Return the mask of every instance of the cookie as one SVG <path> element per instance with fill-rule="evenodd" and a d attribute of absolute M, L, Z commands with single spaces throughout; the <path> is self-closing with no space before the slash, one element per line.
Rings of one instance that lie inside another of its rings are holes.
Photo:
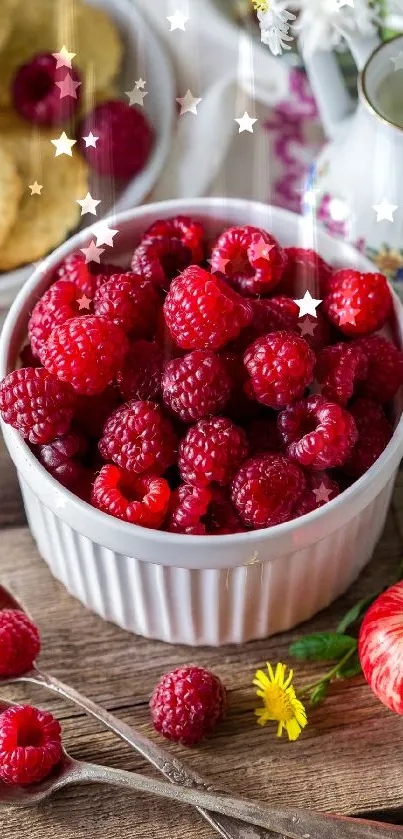
<path fill-rule="evenodd" d="M 7 150 L 7 148 L 0 143 L 0 247 L 6 239 L 16 220 L 19 203 L 23 188 L 22 181 L 18 174 L 16 165 L 12 157 Z"/>

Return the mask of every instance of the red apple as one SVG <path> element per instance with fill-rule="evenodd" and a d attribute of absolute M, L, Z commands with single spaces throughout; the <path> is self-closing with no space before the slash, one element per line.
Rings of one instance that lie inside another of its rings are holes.
<path fill-rule="evenodd" d="M 383 704 L 398 714 L 403 715 L 403 582 L 399 582 L 380 595 L 367 611 L 361 626 L 359 638 L 359 653 L 362 670 L 367 681 L 373 691 Z"/>

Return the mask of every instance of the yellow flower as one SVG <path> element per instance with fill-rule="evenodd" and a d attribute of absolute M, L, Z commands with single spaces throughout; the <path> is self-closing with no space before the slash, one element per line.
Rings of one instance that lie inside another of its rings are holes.
<path fill-rule="evenodd" d="M 269 7 L 269 0 L 252 0 L 252 3 L 256 11 L 258 11 L 264 13 L 268 11 Z"/>
<path fill-rule="evenodd" d="M 293 670 L 289 671 L 288 677 L 286 677 L 286 665 L 278 663 L 274 674 L 271 664 L 267 663 L 268 676 L 263 670 L 257 670 L 253 683 L 258 688 L 257 696 L 262 698 L 264 707 L 255 710 L 258 724 L 263 725 L 270 721 L 278 721 L 277 733 L 278 737 L 282 736 L 284 727 L 290 740 L 296 740 L 307 723 L 306 711 L 301 701 L 297 698 L 294 687 L 292 686 Z"/>
<path fill-rule="evenodd" d="M 381 250 L 376 255 L 374 260 L 379 270 L 387 274 L 394 274 L 397 270 L 403 266 L 403 254 L 394 248 L 389 250 Z"/>

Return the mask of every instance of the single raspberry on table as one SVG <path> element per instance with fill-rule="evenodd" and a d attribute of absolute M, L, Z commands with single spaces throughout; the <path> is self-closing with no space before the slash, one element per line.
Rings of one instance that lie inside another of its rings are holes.
<path fill-rule="evenodd" d="M 305 340 L 290 332 L 281 331 L 276 333 L 271 333 L 255 341 L 246 351 L 244 357 L 244 363 L 250 378 L 245 385 L 246 393 L 267 406 L 278 409 L 283 407 L 304 394 L 306 387 L 312 383 L 315 360 L 315 355 Z"/>
<path fill-rule="evenodd" d="M 315 377 L 319 383 L 321 392 L 329 401 L 333 401 L 345 406 L 353 395 L 360 381 L 366 379 L 368 364 L 364 352 L 357 346 L 345 342 L 324 348 L 318 355 L 315 370 Z"/>
<path fill-rule="evenodd" d="M 7 784 L 25 786 L 39 782 L 49 775 L 51 771 L 60 761 L 63 755 L 61 739 L 61 729 L 59 723 L 51 714 L 27 705 L 16 705 L 8 707 L 0 716 L 0 780 Z"/>
<path fill-rule="evenodd" d="M 167 739 L 189 746 L 193 746 L 211 734 L 218 724 L 225 717 L 227 705 L 227 696 L 225 688 L 219 679 L 212 673 L 200 667 L 193 666 L 179 668 L 163 676 L 156 687 L 150 701 L 151 718 L 155 729 Z"/>
<path fill-rule="evenodd" d="M 164 358 L 161 349 L 155 342 L 144 340 L 139 340 L 131 343 L 123 365 L 117 375 L 116 380 L 123 398 L 126 401 L 133 399 L 138 400 L 158 400 L 161 394 L 163 364 Z"/>
<path fill-rule="evenodd" d="M 163 399 L 166 406 L 185 423 L 194 422 L 202 418 L 216 414 L 223 410 L 230 395 L 232 383 L 224 364 L 216 354 L 208 350 L 195 350 L 182 358 L 174 359 L 166 363 L 164 367 L 162 382 Z"/>
<path fill-rule="evenodd" d="M 307 488 L 298 503 L 294 512 L 295 518 L 304 515 L 323 506 L 335 498 L 340 494 L 340 488 L 337 482 L 325 472 L 306 473 Z"/>
<path fill-rule="evenodd" d="M 161 474 L 177 461 L 177 439 L 171 423 L 164 415 L 160 407 L 152 401 L 131 400 L 115 410 L 105 424 L 103 435 L 99 443 L 99 450 L 104 460 L 111 460 L 122 469 L 139 474 L 146 472 Z"/>
<path fill-rule="evenodd" d="M 110 320 L 99 316 L 85 316 L 71 319 L 53 329 L 41 354 L 41 360 L 47 370 L 57 376 L 59 380 L 69 383 L 78 394 L 90 396 L 102 393 L 122 366 L 128 347 L 128 341 L 122 329 Z"/>
<path fill-rule="evenodd" d="M 164 312 L 167 325 L 174 340 L 182 349 L 206 349 L 217 350 L 238 336 L 242 329 L 252 321 L 252 308 L 250 302 L 236 293 L 223 281 L 197 266 L 190 266 L 177 279 L 173 281 L 164 303 Z"/>
<path fill-rule="evenodd" d="M 403 353 L 388 340 L 380 335 L 373 335 L 353 340 L 351 345 L 363 352 L 366 358 L 368 367 L 367 375 L 364 381 L 359 384 L 359 394 L 370 398 L 381 404 L 392 401 L 403 384 Z"/>
<path fill-rule="evenodd" d="M 140 276 L 152 283 L 157 288 L 166 292 L 169 288 L 172 281 L 193 262 L 191 248 L 180 239 L 163 236 L 150 237 L 143 240 L 134 251 L 131 264 L 132 270 Z"/>
<path fill-rule="evenodd" d="M 38 629 L 25 613 L 16 609 L 2 609 L 0 613 L 0 677 L 4 678 L 22 675 L 32 669 L 34 663 L 40 652 L 40 638 Z"/>
<path fill-rule="evenodd" d="M 205 486 L 213 482 L 223 486 L 229 484 L 235 473 L 248 454 L 248 445 L 245 432 L 228 419 L 224 417 L 214 417 L 209 419 L 203 419 L 189 429 L 186 435 L 180 443 L 178 464 L 180 473 L 184 482 L 198 486 Z"/>
<path fill-rule="evenodd" d="M 278 416 L 278 427 L 284 443 L 288 457 L 294 462 L 312 471 L 320 471 L 343 465 L 350 455 L 358 437 L 357 429 L 353 418 L 350 413 L 338 404 L 326 400 L 323 396 L 317 395 L 297 402 L 290 406 Z"/>
<path fill-rule="evenodd" d="M 52 441 L 68 432 L 70 427 L 76 401 L 76 396 L 70 385 L 63 382 L 43 368 L 22 368 L 8 374 L 0 384 L 0 410 L 4 421 L 14 427 L 21 435 L 31 443 L 41 445 Z"/>
<path fill-rule="evenodd" d="M 80 458 L 85 455 L 88 449 L 88 442 L 84 435 L 77 431 L 70 431 L 70 432 L 48 444 L 43 445 L 38 448 L 37 455 L 39 461 L 50 474 L 64 486 L 69 489 L 73 489 L 84 477 L 85 468 Z"/>
<path fill-rule="evenodd" d="M 182 484 L 172 493 L 165 525 L 165 529 L 169 532 L 173 532 L 191 535 L 206 535 L 207 531 L 204 518 L 207 514 L 213 496 L 211 488 L 195 486 L 186 484 Z"/>
<path fill-rule="evenodd" d="M 252 420 L 248 425 L 246 430 L 251 454 L 260 454 L 264 452 L 278 452 L 282 450 L 283 444 L 277 426 L 277 415 L 273 410 L 272 414 Z"/>
<path fill-rule="evenodd" d="M 202 262 L 204 258 L 204 233 L 203 224 L 189 217 L 180 215 L 170 218 L 157 220 L 145 231 L 140 244 L 150 239 L 161 237 L 165 239 L 179 239 L 191 252 L 191 260 L 192 264 L 198 264 Z"/>
<path fill-rule="evenodd" d="M 327 282 L 332 273 L 332 268 L 316 251 L 297 247 L 289 247 L 284 249 L 287 260 L 286 264 L 277 292 L 294 300 L 302 298 L 307 290 L 313 297 L 322 299 L 326 292 Z"/>
<path fill-rule="evenodd" d="M 78 107 L 80 96 L 80 76 L 75 68 L 57 68 L 57 61 L 51 53 L 43 53 L 36 55 L 26 63 L 19 67 L 12 82 L 12 97 L 15 110 L 27 121 L 40 125 L 60 125 L 73 117 Z M 57 85 L 63 82 L 70 87 L 72 95 L 62 95 L 64 89 Z"/>
<path fill-rule="evenodd" d="M 104 263 L 99 264 L 94 262 L 86 263 L 84 255 L 80 251 L 69 255 L 63 260 L 56 272 L 56 279 L 72 282 L 78 287 L 83 306 L 88 300 L 91 302 L 96 292 L 110 275 L 119 271 L 118 266 Z"/>
<path fill-rule="evenodd" d="M 72 282 L 58 280 L 47 290 L 36 304 L 32 312 L 28 325 L 28 335 L 33 353 L 40 358 L 41 352 L 45 345 L 53 328 L 64 323 L 70 319 L 82 315 L 88 314 L 91 307 L 91 302 L 87 300 L 82 300 L 81 293 L 78 287 Z M 83 309 L 83 301 L 85 306 Z"/>
<path fill-rule="evenodd" d="M 240 293 L 247 295 L 264 295 L 270 293 L 280 280 L 287 260 L 283 250 L 275 238 L 263 229 L 246 225 L 241 227 L 232 227 L 223 232 L 217 241 L 212 251 L 211 262 L 212 271 L 222 273 Z"/>
<path fill-rule="evenodd" d="M 357 478 L 364 474 L 375 462 L 387 446 L 393 434 L 393 430 L 381 406 L 372 400 L 364 397 L 358 397 L 349 407 L 358 431 L 358 439 L 348 459 L 342 468 L 349 476 Z"/>
<path fill-rule="evenodd" d="M 291 463 L 284 454 L 266 453 L 247 459 L 237 473 L 232 483 L 231 492 L 232 501 L 241 519 L 246 526 L 257 529 L 270 527 L 290 520 L 294 514 L 294 510 L 305 490 L 306 483 L 303 471 L 297 466 Z"/>
<path fill-rule="evenodd" d="M 171 492 L 166 480 L 156 475 L 138 475 L 125 471 L 114 465 L 104 465 L 96 477 L 93 485 L 92 496 L 92 504 L 103 512 L 127 522 L 149 528 L 159 528 L 162 524 L 167 513 Z"/>
<path fill-rule="evenodd" d="M 157 313 L 161 306 L 161 300 L 153 285 L 132 272 L 112 274 L 96 292 L 94 299 L 94 313 L 99 316 L 107 318 L 117 325 L 133 338 L 151 338 L 155 327 Z"/>
<path fill-rule="evenodd" d="M 384 325 L 392 309 L 392 296 L 386 279 L 381 273 L 364 273 L 351 269 L 342 269 L 334 273 L 327 282 L 327 293 L 322 303 L 323 310 L 329 320 L 345 334 L 352 336 L 365 335 L 376 331 Z"/>
<path fill-rule="evenodd" d="M 79 131 L 79 136 L 83 138 L 92 132 L 98 139 L 95 147 L 87 146 L 82 138 L 80 142 L 80 150 L 84 157 L 92 168 L 101 175 L 112 175 L 116 178 L 123 179 L 132 178 L 144 168 L 149 158 L 154 141 L 154 131 L 146 115 L 138 108 L 132 107 L 120 100 L 110 100 L 99 105 L 83 119 Z"/>

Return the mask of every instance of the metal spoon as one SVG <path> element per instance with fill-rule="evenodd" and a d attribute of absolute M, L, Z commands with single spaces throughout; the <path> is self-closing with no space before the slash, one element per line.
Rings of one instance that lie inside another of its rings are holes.
<path fill-rule="evenodd" d="M 267 827 L 289 839 L 360 839 L 397 839 L 398 835 L 403 835 L 403 828 L 369 821 L 326 815 L 297 808 L 280 808 L 241 798 L 235 798 L 220 792 L 207 792 L 169 784 L 165 782 L 147 778 L 140 774 L 75 760 L 63 749 L 62 760 L 49 776 L 41 782 L 27 787 L 20 787 L 0 783 L 0 805 L 33 806 L 66 786 L 79 783 L 100 783 L 135 791 L 150 793 L 182 803 L 205 807 L 212 811 L 247 822 L 239 836 L 247 839 L 252 835 L 247 825 Z M 0 714 L 13 704 L 0 700 Z"/>

